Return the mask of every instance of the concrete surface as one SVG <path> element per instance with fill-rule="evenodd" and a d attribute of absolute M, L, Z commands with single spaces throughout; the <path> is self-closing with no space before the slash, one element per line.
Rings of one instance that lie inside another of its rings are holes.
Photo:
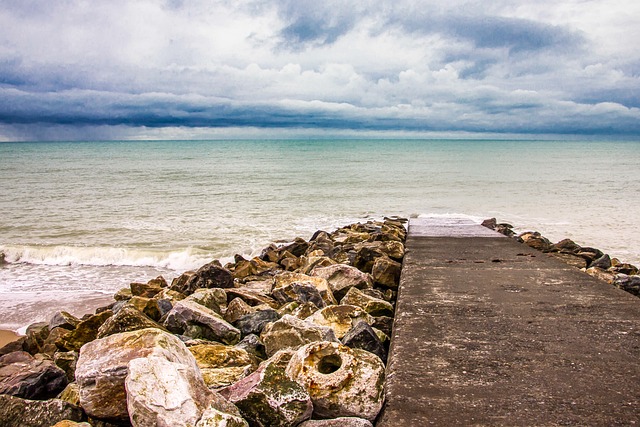
<path fill-rule="evenodd" d="M 640 425 L 640 299 L 522 244 L 476 225 L 466 223 L 438 225 L 437 220 L 411 220 L 397 305 L 392 345 L 387 369 L 386 404 L 376 425 L 385 427 L 474 425 L 507 426 L 591 426 Z"/>

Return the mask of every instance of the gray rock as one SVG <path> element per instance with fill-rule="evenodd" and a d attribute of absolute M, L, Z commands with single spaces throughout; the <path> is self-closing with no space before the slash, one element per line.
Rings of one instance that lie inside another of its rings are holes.
<path fill-rule="evenodd" d="M 82 409 L 65 401 L 58 399 L 54 399 L 43 401 L 28 400 L 8 395 L 0 395 L 0 425 L 4 427 L 34 427 L 51 426 L 61 421 L 66 420 L 80 421 L 84 418 Z"/>
<path fill-rule="evenodd" d="M 99 327 L 98 331 L 97 338 L 101 338 L 118 333 L 127 332 L 141 329 L 154 328 L 165 330 L 165 328 L 136 309 L 132 306 L 125 305 L 117 313 L 109 318 Z"/>
<path fill-rule="evenodd" d="M 292 351 L 282 351 L 277 353 L 268 360 L 262 363 L 254 373 L 221 391 L 222 395 L 237 406 L 245 419 L 249 421 L 250 425 L 262 427 L 294 426 L 305 420 L 310 418 L 313 408 L 309 394 L 306 389 L 296 382 L 291 380 L 284 372 L 291 356 Z"/>
<path fill-rule="evenodd" d="M 186 273 L 173 281 L 170 289 L 189 295 L 199 288 L 233 288 L 234 284 L 234 278 L 231 272 L 227 269 L 222 267 L 217 260 L 203 266 L 194 273 Z"/>
<path fill-rule="evenodd" d="M 80 322 L 80 320 L 74 316 L 69 313 L 64 311 L 61 311 L 54 314 L 49 323 L 49 329 L 52 330 L 58 327 L 64 328 L 69 330 L 73 330 Z"/>
<path fill-rule="evenodd" d="M 240 331 L 236 328 L 227 322 L 215 312 L 193 301 L 183 300 L 176 303 L 171 311 L 167 315 L 163 325 L 171 332 L 185 335 L 194 338 L 202 338 L 222 342 L 228 344 L 236 344 L 240 339 Z"/>
<path fill-rule="evenodd" d="M 50 360 L 37 359 L 28 353 L 23 351 L 18 351 L 0 357 L 0 394 L 5 394 L 23 398 L 36 400 L 52 398 L 64 389 L 68 382 L 65 372 L 59 368 Z"/>
<path fill-rule="evenodd" d="M 264 345 L 260 339 L 257 335 L 252 334 L 245 337 L 235 346 L 246 351 L 251 355 L 257 359 L 263 360 L 267 359 L 267 357 Z"/>
<path fill-rule="evenodd" d="M 388 302 L 382 299 L 370 296 L 355 288 L 351 288 L 340 302 L 342 305 L 352 305 L 361 307 L 366 312 L 372 316 L 388 316 L 393 317 L 394 312 L 393 306 Z"/>
<path fill-rule="evenodd" d="M 601 270 L 606 270 L 610 268 L 612 266 L 611 259 L 608 254 L 604 254 L 604 255 L 593 261 L 589 266 L 591 268 L 593 267 L 603 269 Z"/>
<path fill-rule="evenodd" d="M 351 348 L 356 348 L 365 350 L 376 355 L 385 363 L 387 359 L 387 351 L 384 345 L 376 333 L 370 325 L 364 321 L 360 321 L 350 330 L 347 333 L 341 340 L 343 344 Z"/>
<path fill-rule="evenodd" d="M 319 325 L 331 328 L 334 332 L 336 337 L 340 340 L 354 326 L 360 321 L 363 320 L 372 325 L 374 321 L 373 317 L 366 313 L 361 307 L 349 305 L 328 306 L 318 311 L 305 320 Z"/>
<path fill-rule="evenodd" d="M 266 355 L 270 357 L 277 352 L 284 349 L 296 349 L 305 344 L 317 341 L 337 341 L 334 331 L 330 328 L 325 326 L 321 326 L 305 320 L 290 315 L 286 315 L 277 321 L 269 324 L 265 327 L 260 337 L 265 346 Z"/>
<path fill-rule="evenodd" d="M 294 301 L 301 303 L 310 302 L 319 307 L 324 307 L 326 305 L 320 293 L 316 287 L 307 283 L 292 283 L 285 286 L 276 288 L 272 292 L 272 296 L 281 304 L 285 304 Z"/>
<path fill-rule="evenodd" d="M 53 359 L 54 363 L 61 369 L 65 372 L 68 381 L 72 383 L 75 379 L 75 372 L 77 361 L 79 356 L 78 352 L 71 351 L 69 352 L 56 352 Z"/>
<path fill-rule="evenodd" d="M 270 309 L 266 309 L 244 315 L 240 319 L 233 323 L 234 326 L 240 330 L 243 336 L 251 335 L 252 334 L 259 335 L 267 324 L 278 320 L 280 316 L 277 311 Z"/>
<path fill-rule="evenodd" d="M 212 289 L 200 288 L 202 289 L 197 289 L 185 299 L 194 301 L 212 310 L 220 315 L 227 309 L 227 295 L 225 291 L 219 288 L 210 288 Z"/>

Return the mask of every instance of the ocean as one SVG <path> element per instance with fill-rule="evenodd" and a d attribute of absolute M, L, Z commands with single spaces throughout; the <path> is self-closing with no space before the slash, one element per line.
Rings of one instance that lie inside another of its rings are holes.
<path fill-rule="evenodd" d="M 640 264 L 640 141 L 592 140 L 526 140 L 306 139 L 280 140 L 21 142 L 0 144 L 0 250 L 9 262 L 0 267 L 0 328 L 17 329 L 36 321 L 46 321 L 55 311 L 66 309 L 77 315 L 107 301 L 114 292 L 134 281 L 145 281 L 162 274 L 167 280 L 215 259 L 229 260 L 236 254 L 255 255 L 268 243 L 310 238 L 317 229 L 331 230 L 349 223 L 381 218 L 386 215 L 465 217 L 480 221 L 491 216 L 513 224 L 518 231 L 537 230 L 554 241 L 569 237 L 581 245 L 594 246 L 626 262 Z"/>

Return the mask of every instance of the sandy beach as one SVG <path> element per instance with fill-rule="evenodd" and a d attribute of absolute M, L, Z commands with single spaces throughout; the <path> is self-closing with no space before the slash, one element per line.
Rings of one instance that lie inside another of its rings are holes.
<path fill-rule="evenodd" d="M 19 335 L 14 332 L 15 331 L 4 330 L 0 330 L 0 347 L 2 347 L 11 342 L 14 341 L 19 338 Z"/>

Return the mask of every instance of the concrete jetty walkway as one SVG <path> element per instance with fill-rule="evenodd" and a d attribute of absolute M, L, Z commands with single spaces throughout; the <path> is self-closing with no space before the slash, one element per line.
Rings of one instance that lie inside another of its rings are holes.
<path fill-rule="evenodd" d="M 478 425 L 501 426 L 589 426 L 640 425 L 640 299 L 594 278 L 549 256 L 469 221 L 414 219 L 410 223 L 396 312 L 394 335 L 387 371 L 386 405 L 377 425 L 382 427 Z"/>

